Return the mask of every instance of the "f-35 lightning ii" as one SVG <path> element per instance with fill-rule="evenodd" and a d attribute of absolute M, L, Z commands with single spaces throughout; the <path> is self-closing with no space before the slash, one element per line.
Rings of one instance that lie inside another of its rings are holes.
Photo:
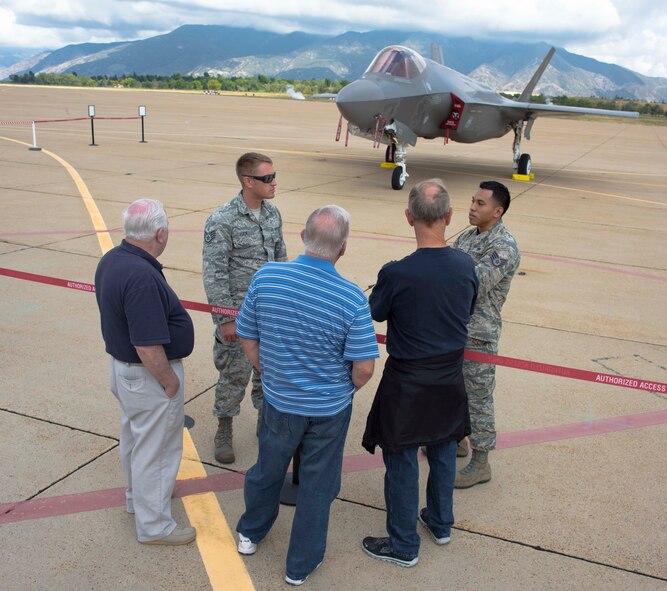
<path fill-rule="evenodd" d="M 505 98 L 485 85 L 443 65 L 440 46 L 432 46 L 432 59 L 427 59 L 412 49 L 401 46 L 389 46 L 380 51 L 360 78 L 346 86 L 337 94 L 336 102 L 341 115 L 336 139 L 340 139 L 343 117 L 348 121 L 347 132 L 372 140 L 375 146 L 386 144 L 385 165 L 394 169 L 392 176 L 392 189 L 402 189 L 408 176 L 406 165 L 407 146 L 415 146 L 418 138 L 432 139 L 438 137 L 462 143 L 472 143 L 503 136 L 510 131 L 514 131 L 513 154 L 513 166 L 518 174 L 528 176 L 531 169 L 531 156 L 520 151 L 522 135 L 529 139 L 532 126 L 537 116 L 587 114 L 617 117 L 638 117 L 639 113 L 588 108 L 529 103 L 530 97 L 556 50 L 551 49 L 517 100 Z"/>

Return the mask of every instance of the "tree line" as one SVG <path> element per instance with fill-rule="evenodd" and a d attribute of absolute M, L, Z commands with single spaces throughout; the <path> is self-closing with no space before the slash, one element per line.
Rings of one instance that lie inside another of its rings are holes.
<path fill-rule="evenodd" d="M 336 93 L 347 84 L 348 80 L 332 80 L 328 78 L 321 80 L 300 80 L 276 78 L 260 74 L 254 77 L 225 77 L 206 73 L 200 76 L 185 75 L 178 73 L 166 76 L 148 74 L 79 76 L 75 73 L 44 73 L 35 74 L 31 71 L 22 75 L 14 74 L 9 77 L 11 83 L 20 84 L 94 87 L 116 87 L 154 89 L 209 91 L 213 92 L 228 91 L 251 93 L 285 93 L 288 86 L 292 86 L 294 90 L 308 96 L 320 93 Z M 542 103 L 550 102 L 555 105 L 593 108 L 628 111 L 637 111 L 644 115 L 655 116 L 667 116 L 667 106 L 664 101 L 660 103 L 629 100 L 618 97 L 611 99 L 592 97 L 574 97 L 562 96 L 548 97 L 542 94 L 531 97 L 531 102 Z M 517 98 L 518 94 L 500 93 L 509 98 Z"/>
<path fill-rule="evenodd" d="M 252 77 L 233 77 L 214 76 L 206 73 L 201 76 L 185 75 L 178 73 L 167 76 L 134 73 L 130 75 L 110 76 L 103 75 L 89 76 L 79 76 L 75 73 L 44 73 L 35 74 L 31 71 L 22 75 L 14 74 L 9 77 L 10 82 L 18 84 L 48 85 L 90 87 L 118 87 L 131 88 L 208 91 L 218 92 L 223 91 L 230 91 L 260 93 L 285 93 L 288 85 L 306 95 L 322 93 L 335 93 L 348 84 L 347 80 L 332 80 L 328 78 L 321 80 L 299 80 L 275 78 L 264 75 Z"/>

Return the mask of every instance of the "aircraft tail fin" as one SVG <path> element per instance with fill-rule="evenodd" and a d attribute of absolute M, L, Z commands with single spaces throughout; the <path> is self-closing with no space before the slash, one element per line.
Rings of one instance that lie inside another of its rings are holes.
<path fill-rule="evenodd" d="M 441 45 L 436 43 L 431 43 L 431 59 L 435 62 L 441 65 L 444 65 L 444 58 L 443 49 Z"/>
<path fill-rule="evenodd" d="M 543 74 L 556 50 L 553 46 L 549 51 L 541 64 L 517 100 L 520 102 L 528 102 L 536 86 Z"/>

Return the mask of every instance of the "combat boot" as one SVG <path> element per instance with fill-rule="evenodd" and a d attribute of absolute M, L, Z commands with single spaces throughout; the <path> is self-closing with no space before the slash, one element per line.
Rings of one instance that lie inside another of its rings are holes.
<path fill-rule="evenodd" d="M 456 453 L 456 457 L 465 457 L 468 455 L 469 451 L 468 439 L 464 437 L 458 444 Z"/>
<path fill-rule="evenodd" d="M 234 451 L 232 445 L 233 430 L 232 423 L 233 417 L 219 417 L 218 429 L 214 438 L 215 452 L 215 459 L 220 463 L 227 464 L 235 461 Z"/>
<path fill-rule="evenodd" d="M 469 488 L 477 484 L 484 483 L 491 480 L 491 469 L 488 460 L 488 452 L 473 449 L 472 456 L 470 463 L 457 473 L 455 480 L 454 488 L 461 489 Z"/>

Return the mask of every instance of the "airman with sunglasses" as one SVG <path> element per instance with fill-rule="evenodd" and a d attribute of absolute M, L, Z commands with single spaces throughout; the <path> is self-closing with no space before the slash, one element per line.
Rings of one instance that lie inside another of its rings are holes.
<path fill-rule="evenodd" d="M 241 185 L 241 191 L 227 203 L 218 208 L 208 219 L 205 225 L 203 248 L 203 281 L 209 304 L 223 307 L 240 308 L 255 272 L 267 261 L 288 261 L 282 230 L 282 221 L 279 210 L 271 201 L 275 197 L 276 175 L 271 158 L 262 154 L 250 152 L 242 155 L 236 163 L 236 173 Z M 261 412 L 263 401 L 261 379 L 241 348 L 236 332 L 236 323 L 234 317 L 212 314 L 215 327 L 213 355 L 219 378 L 215 391 L 214 416 L 218 417 L 218 428 L 214 439 L 215 459 L 222 464 L 236 461 L 232 443 L 232 419 L 240 414 L 240 405 L 252 372 L 252 403 L 258 411 L 257 433 L 261 422 Z"/>

